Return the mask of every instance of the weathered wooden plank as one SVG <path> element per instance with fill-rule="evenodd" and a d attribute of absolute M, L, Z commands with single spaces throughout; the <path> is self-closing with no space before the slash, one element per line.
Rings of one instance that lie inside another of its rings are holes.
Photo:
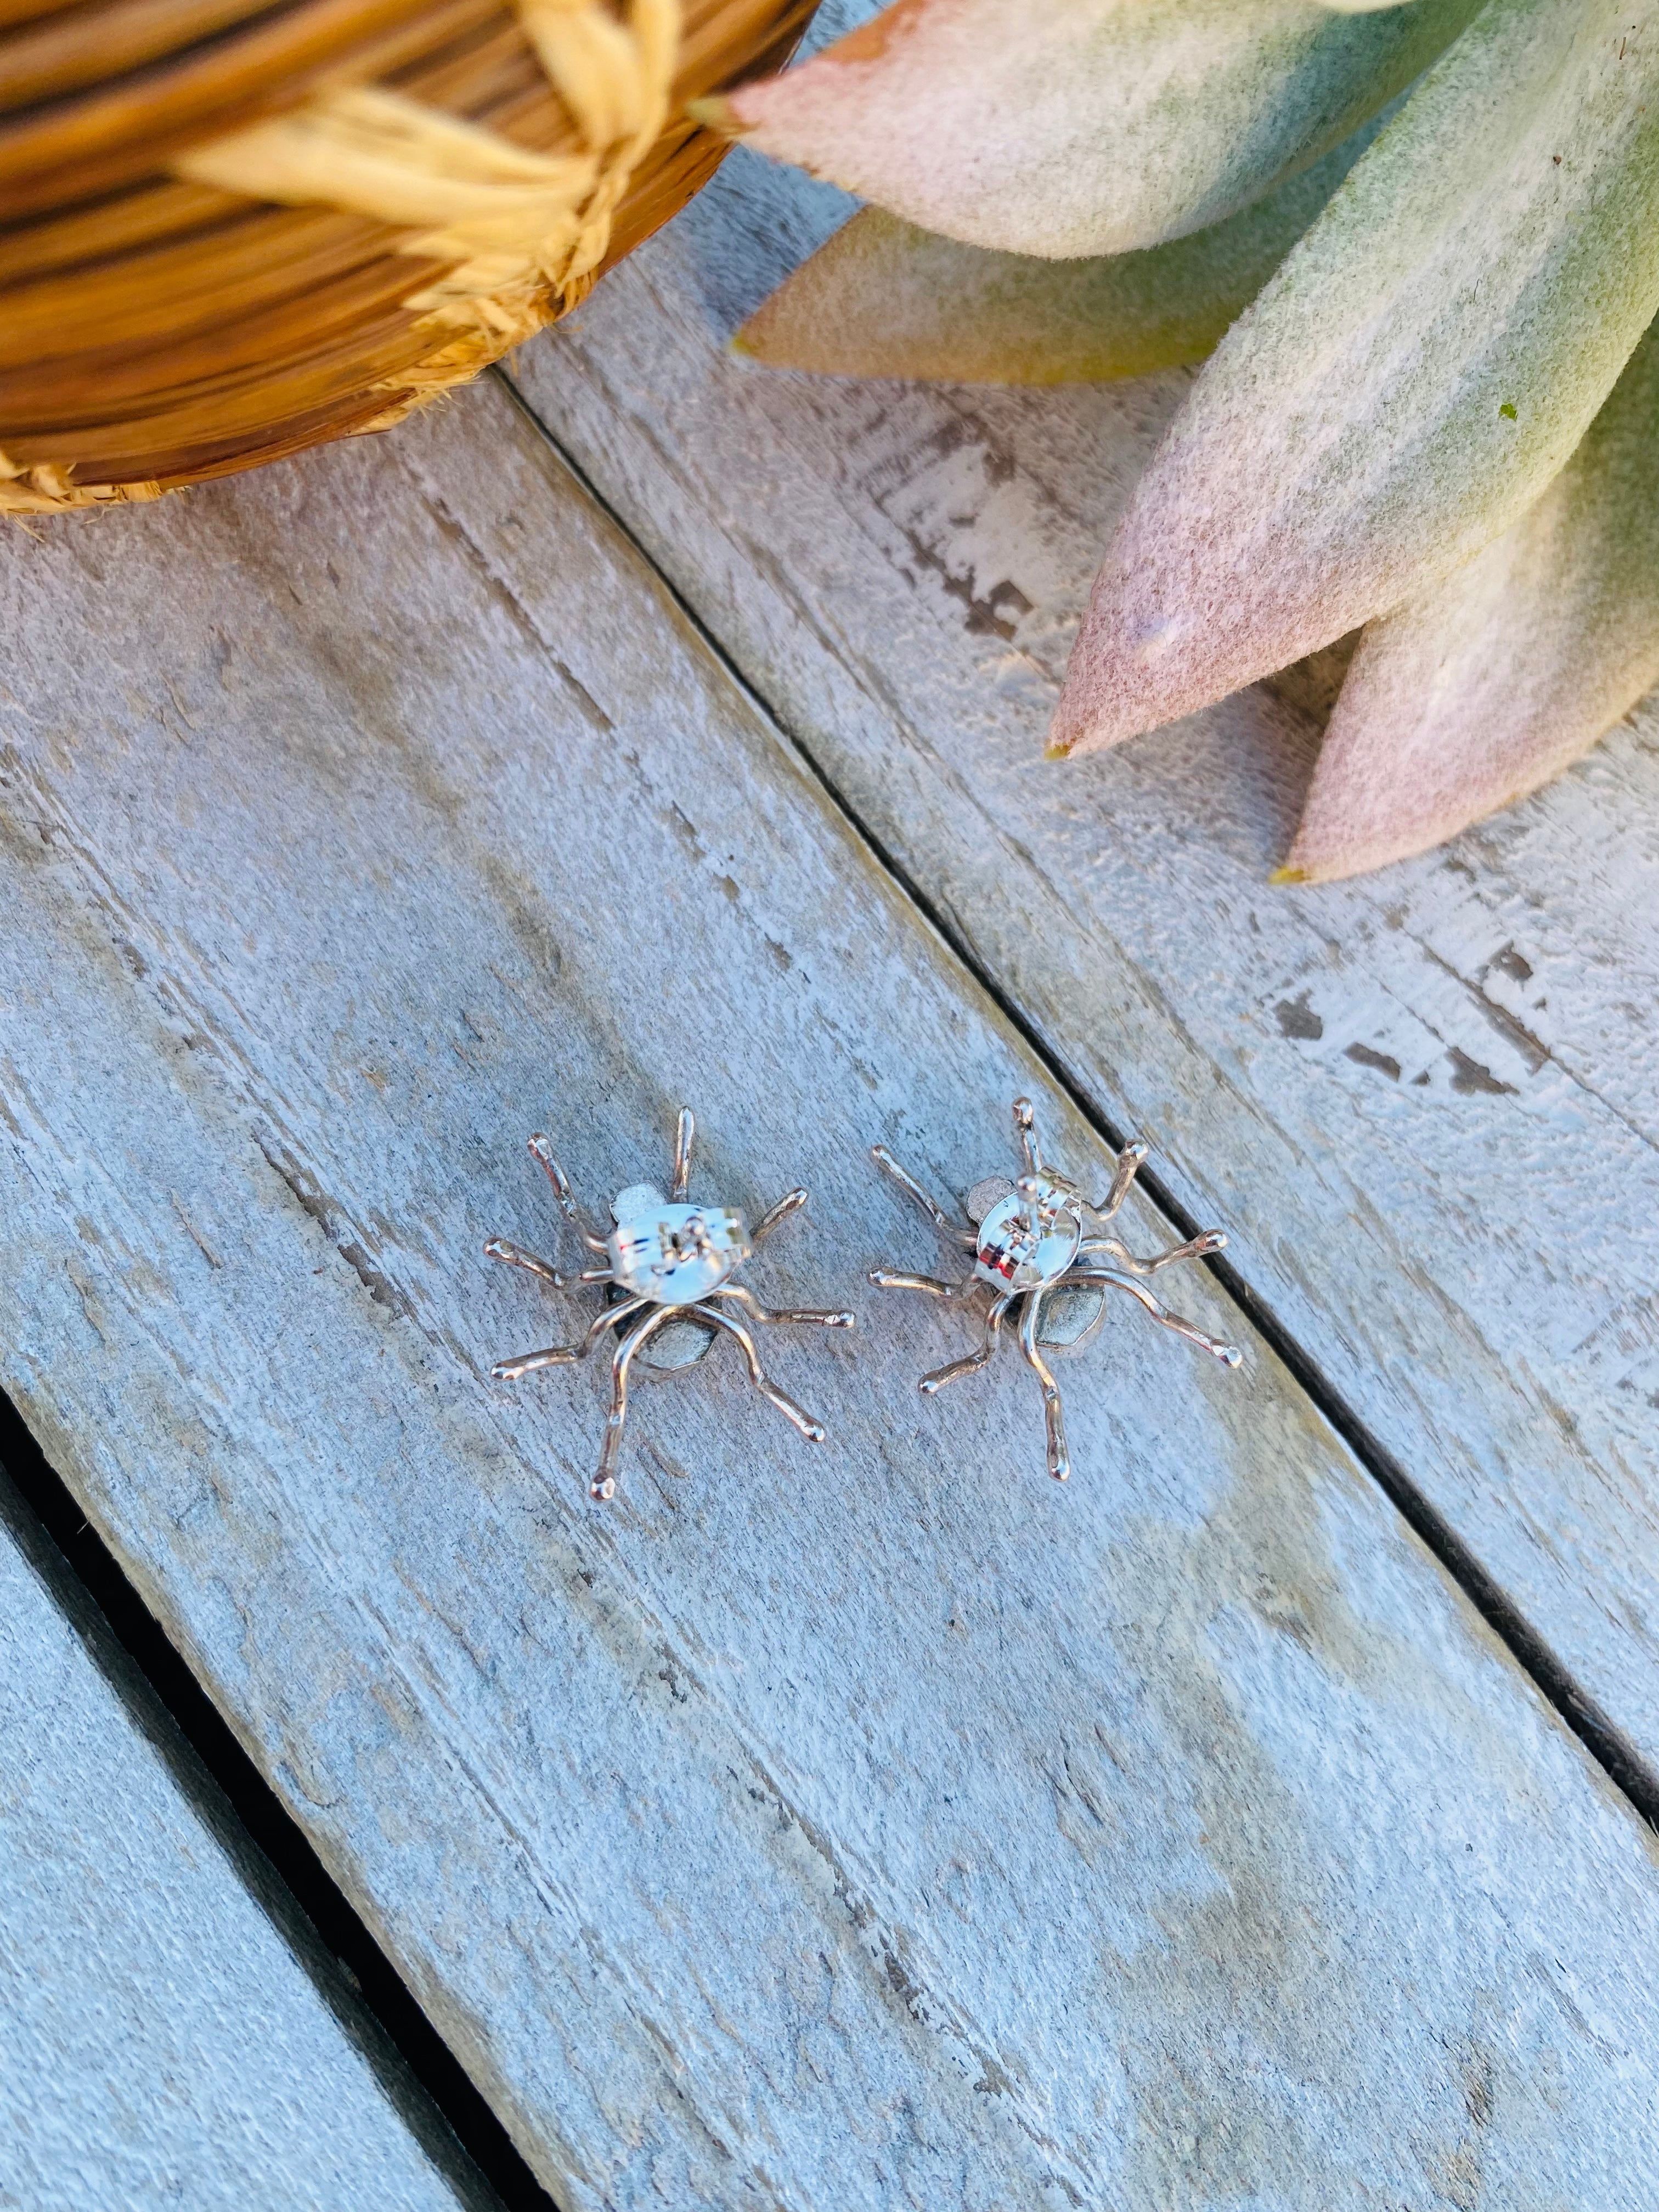
<path fill-rule="evenodd" d="M 459 2194 L 415 2137 L 361 2044 L 364 2030 L 332 1961 L 297 1954 L 246 1886 L 185 1749 L 95 1623 L 69 1615 L 41 1576 L 51 1571 L 0 1473 L 0 2206 L 31 2212 L 136 2212 L 176 2204 L 201 2212 L 295 2212 L 301 2207 L 444 2212 L 483 2198 L 463 2180 Z M 334 1984 L 325 1998 L 313 1972 Z"/>
<path fill-rule="evenodd" d="M 1346 886 L 1271 889 L 1311 765 L 1312 726 L 1263 691 L 1084 763 L 1045 764 L 1040 748 L 1067 649 L 1110 523 L 1184 386 L 1182 378 L 1040 394 L 848 383 L 757 370 L 724 354 L 725 338 L 777 280 L 842 217 L 842 196 L 740 154 L 705 197 L 561 330 L 517 358 L 530 402 L 856 811 L 1112 1125 L 1147 1133 L 1181 1206 L 1237 1225 L 1230 1260 L 1595 1698 L 1659 1772 L 1659 720 L 1647 709 L 1551 790 L 1429 858 Z"/>
<path fill-rule="evenodd" d="M 1018 1043 L 498 386 L 379 441 L 3 549 L 8 691 L 0 794 L 9 906 L 0 954 L 0 1352 L 8 1388 L 337 1876 L 554 2191 L 572 2205 L 911 2206 L 1575 2203 L 1659 2190 L 1650 2119 L 1659 2065 L 1659 1849 L 1258 1345 L 1234 1376 L 1127 1314 L 1071 1372 L 1072 1484 L 1043 1475 L 1036 1391 L 1016 1360 L 929 1404 L 914 1382 L 959 1340 L 934 1313 L 862 1287 L 869 1265 L 936 1256 L 866 1157 L 875 1136 L 948 1188 L 1006 1162 L 1007 1100 L 1034 1086 L 1060 1155 L 1093 1179 L 1108 1162 Z M 565 1326 L 571 1304 L 480 1257 L 490 1232 L 546 1245 L 552 1211 L 521 1139 L 550 1126 L 590 1200 L 665 1168 L 673 1107 L 689 1092 L 704 1119 L 698 1194 L 762 1203 L 799 1178 L 815 1204 L 754 1266 L 762 1293 L 856 1305 L 861 1335 L 778 1345 L 778 1377 L 832 1423 L 815 1452 L 721 1364 L 644 1395 L 617 1503 L 588 1504 L 603 1398 L 585 1369 L 495 1386 L 488 1361 Z M 1182 1291 L 1218 1332 L 1237 1321 L 1202 1276 Z"/>

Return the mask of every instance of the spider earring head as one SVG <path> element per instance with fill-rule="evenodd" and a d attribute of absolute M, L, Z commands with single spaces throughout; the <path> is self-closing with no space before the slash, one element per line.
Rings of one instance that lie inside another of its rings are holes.
<path fill-rule="evenodd" d="M 1045 1354 L 1080 1346 L 1100 1326 L 1109 1288 L 1125 1291 L 1158 1322 L 1233 1368 L 1243 1359 L 1239 1348 L 1213 1339 L 1166 1308 L 1144 1280 L 1166 1266 L 1224 1249 L 1225 1234 L 1211 1230 L 1148 1261 L 1138 1258 L 1115 1237 L 1091 1233 L 1091 1225 L 1105 1230 L 1121 1207 L 1148 1150 L 1138 1141 L 1124 1147 L 1106 1197 L 1089 1201 L 1077 1185 L 1043 1162 L 1031 1103 L 1020 1097 L 1012 1110 L 1025 1170 L 1016 1180 L 988 1176 L 967 1194 L 968 1223 L 958 1224 L 878 1145 L 872 1148 L 875 1163 L 928 1217 L 947 1245 L 973 1254 L 972 1273 L 961 1280 L 874 1270 L 869 1279 L 879 1287 L 915 1291 L 953 1303 L 975 1304 L 982 1315 L 981 1340 L 972 1352 L 921 1377 L 920 1389 L 929 1395 L 989 1363 L 1006 1320 L 1043 1389 L 1048 1473 L 1064 1481 L 1071 1474 L 1060 1395 Z"/>
<path fill-rule="evenodd" d="M 581 1339 L 495 1363 L 490 1372 L 498 1380 L 517 1380 L 540 1370 L 584 1359 L 614 1330 L 611 1406 L 599 1463 L 590 1488 L 594 1499 L 614 1497 L 634 1362 L 660 1375 L 692 1365 L 722 1334 L 739 1344 L 753 1385 L 811 1442 L 823 1441 L 824 1427 L 766 1376 L 750 1324 L 813 1324 L 850 1330 L 855 1319 L 849 1312 L 769 1310 L 732 1278 L 775 1228 L 806 1206 L 808 1193 L 798 1188 L 780 1199 L 749 1231 L 742 1213 L 730 1207 L 692 1205 L 688 1199 L 696 1123 L 687 1107 L 678 1117 L 671 1195 L 649 1184 L 630 1185 L 611 1202 L 611 1233 L 600 1236 L 582 1215 L 568 1178 L 544 1134 L 532 1136 L 528 1147 L 546 1172 L 562 1211 L 595 1263 L 581 1271 L 580 1284 L 603 1285 L 605 1302 Z M 505 1239 L 493 1238 L 483 1247 L 487 1256 L 532 1273 L 558 1290 L 568 1285 L 554 1267 Z"/>

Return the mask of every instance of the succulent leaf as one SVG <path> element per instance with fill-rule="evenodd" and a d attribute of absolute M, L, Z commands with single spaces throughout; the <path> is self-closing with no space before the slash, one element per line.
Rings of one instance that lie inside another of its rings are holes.
<path fill-rule="evenodd" d="M 1331 880 L 1413 855 L 1539 787 L 1588 750 L 1659 680 L 1659 329 L 1644 338 L 1572 459 L 1516 525 L 1432 591 L 1366 628 L 1330 721 L 1299 830 L 1283 875 L 1291 880 Z"/>
<path fill-rule="evenodd" d="M 696 110 L 763 151 L 823 175 L 916 224 L 969 244 L 1051 258 L 1132 252 L 1213 224 L 1342 141 L 1417 76 L 1476 14 L 1481 0 L 1423 0 L 1355 13 L 1320 0 L 902 0 L 799 67 Z"/>
<path fill-rule="evenodd" d="M 1493 0 L 1389 121 L 1304 238 L 1215 351 L 1138 487 L 1106 556 L 1055 716 L 1053 750 L 1090 750 L 1193 712 L 1417 596 L 1511 526 L 1567 461 L 1659 307 L 1659 8 L 1644 0 Z"/>
<path fill-rule="evenodd" d="M 1058 262 L 964 245 L 872 208 L 858 214 L 775 291 L 738 333 L 734 349 L 772 366 L 840 374 L 1022 385 L 1048 385 L 1128 378 L 1204 360 L 1289 251 L 1376 133 L 1375 121 L 1330 154 L 1218 225 L 1157 246 L 1123 255 Z"/>

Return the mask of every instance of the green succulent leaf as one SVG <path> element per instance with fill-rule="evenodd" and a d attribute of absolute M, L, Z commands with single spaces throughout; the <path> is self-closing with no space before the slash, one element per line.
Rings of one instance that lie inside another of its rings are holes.
<path fill-rule="evenodd" d="M 1057 262 L 963 245 L 873 208 L 860 213 L 787 280 L 739 331 L 733 349 L 772 366 L 840 374 L 1017 385 L 1048 385 L 1125 379 L 1204 360 L 1292 246 L 1376 133 L 1374 122 L 1342 146 L 1218 225 L 1132 254 Z"/>
<path fill-rule="evenodd" d="M 695 110 L 767 154 L 802 165 L 922 227 L 973 245 L 1052 258 L 1133 252 L 1213 224 L 1342 141 L 1417 76 L 1475 15 L 1480 0 L 1424 0 L 1356 13 L 1316 0 L 902 0 L 799 67 Z"/>
<path fill-rule="evenodd" d="M 1521 520 L 1432 591 L 1366 628 L 1332 717 L 1285 876 L 1293 880 L 1333 880 L 1421 852 L 1543 785 L 1588 750 L 1659 680 L 1659 330 L 1644 340 L 1572 459 Z"/>
<path fill-rule="evenodd" d="M 1133 496 L 1101 571 L 1055 717 L 1054 750 L 1086 750 L 1175 720 L 1416 597 L 1511 526 L 1568 460 L 1659 307 L 1659 4 L 1644 0 L 1491 0 L 1481 15 L 1405 102 L 1206 365 Z"/>

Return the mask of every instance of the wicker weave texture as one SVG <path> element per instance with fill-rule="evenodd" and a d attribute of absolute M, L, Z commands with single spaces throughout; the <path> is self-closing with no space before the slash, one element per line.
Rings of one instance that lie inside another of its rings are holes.
<path fill-rule="evenodd" d="M 582 298 L 598 274 L 667 219 L 713 171 L 724 146 L 684 117 L 687 102 L 781 64 L 811 13 L 811 0 L 304 0 L 273 8 L 242 0 L 0 0 L 0 512 L 41 513 L 145 498 L 340 436 L 381 428 L 486 364 Z"/>

